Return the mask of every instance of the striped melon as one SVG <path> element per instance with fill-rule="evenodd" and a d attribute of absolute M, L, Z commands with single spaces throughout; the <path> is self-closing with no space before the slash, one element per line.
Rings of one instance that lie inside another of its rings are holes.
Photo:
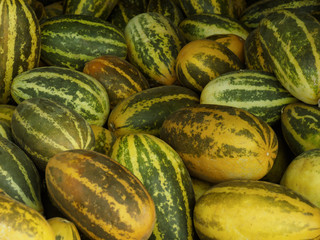
<path fill-rule="evenodd" d="M 185 17 L 183 10 L 180 7 L 180 5 L 176 5 L 172 0 L 149 0 L 149 2 L 147 8 L 147 12 L 156 12 L 161 14 L 166 17 L 170 19 L 172 23 L 176 26 L 178 26 L 180 23 Z"/>
<path fill-rule="evenodd" d="M 149 88 L 149 84 L 147 80 L 137 68 L 129 62 L 119 57 L 110 55 L 106 55 L 94 59 L 86 63 L 83 72 L 97 79 L 104 87 L 107 91 L 109 97 L 110 103 L 110 107 L 113 108 L 121 101 L 133 94 L 141 91 L 145 89 Z"/>
<path fill-rule="evenodd" d="M 251 239 L 276 240 L 311 239 L 319 239 L 320 231 L 320 209 L 308 201 L 300 195 L 284 186 L 272 183 L 262 181 L 246 180 L 233 180 L 215 185 L 201 196 L 197 202 L 194 211 L 194 223 L 196 231 L 201 239 L 232 240 L 230 239 L 245 240 Z"/>
<path fill-rule="evenodd" d="M 77 227 L 82 232 L 91 239 L 137 240 L 135 239 L 147 240 L 151 234 L 155 223 L 155 205 L 150 195 L 140 181 L 126 168 L 105 155 L 93 151 L 77 149 L 58 153 L 51 158 L 47 165 L 45 173 L 46 184 L 50 195 L 54 203 Z"/>
<path fill-rule="evenodd" d="M 95 140 L 95 144 L 94 151 L 107 155 L 109 155 L 111 148 L 116 140 L 116 138 L 115 134 L 106 128 L 101 126 L 93 125 L 91 125 L 91 128 L 94 134 Z"/>
<path fill-rule="evenodd" d="M 211 188 L 214 184 L 211 183 L 203 180 L 201 180 L 197 178 L 192 177 L 192 183 L 194 191 L 195 196 L 195 200 L 198 201 L 198 200 L 205 192 Z"/>
<path fill-rule="evenodd" d="M 74 223 L 64 218 L 60 217 L 52 217 L 47 220 L 51 227 L 55 235 L 56 240 L 81 240 L 80 235 Z"/>
<path fill-rule="evenodd" d="M 120 0 L 110 0 L 106 1 L 94 0 L 65 0 L 64 3 L 63 9 L 63 13 L 67 15 L 87 15 L 97 17 L 106 20 L 112 11 L 113 9 L 119 1 Z"/>
<path fill-rule="evenodd" d="M 0 119 L 0 136 L 8 140 L 13 141 L 12 133 L 11 130 L 11 126 L 6 122 Z"/>
<path fill-rule="evenodd" d="M 281 109 L 288 104 L 299 101 L 290 94 L 272 74 L 266 72 L 250 70 L 245 69 L 241 71 L 234 71 L 218 76 L 215 80 L 208 83 L 201 92 L 200 99 L 200 104 L 212 104 L 232 106 L 244 109 L 259 117 L 268 124 L 273 125 L 281 119 Z"/>
<path fill-rule="evenodd" d="M 280 10 L 270 14 L 261 21 L 259 27 L 259 37 L 263 48 L 267 55 L 274 73 L 285 88 L 294 96 L 305 103 L 314 105 L 318 103 L 320 96 L 320 40 L 320 22 L 310 15 L 304 12 L 296 13 L 286 10 Z"/>
<path fill-rule="evenodd" d="M 160 130 L 160 138 L 169 144 L 182 158 L 192 176 L 213 183 L 237 179 L 248 179 L 257 180 L 266 175 L 271 168 L 277 155 L 278 145 L 276 134 L 270 126 L 259 118 L 245 110 L 238 108 L 228 106 L 204 104 L 198 104 L 200 105 L 183 108 L 176 111 L 169 115 L 164 122 Z"/>
<path fill-rule="evenodd" d="M 320 111 L 319 107 L 299 102 L 289 104 L 282 109 L 281 116 L 281 122 L 282 132 L 286 141 L 292 152 L 296 155 L 298 155 L 306 151 L 311 149 L 320 148 Z"/>
<path fill-rule="evenodd" d="M 263 71 L 272 73 L 272 68 L 270 64 L 270 61 L 267 59 L 267 55 L 265 51 L 262 47 L 262 45 L 259 36 L 259 28 L 256 28 L 250 32 L 246 40 L 245 39 L 244 50 L 244 56 L 247 69 Z"/>
<path fill-rule="evenodd" d="M 7 194 L 14 199 L 43 214 L 43 206 L 41 201 L 40 190 L 41 186 L 39 173 L 36 167 L 30 158 L 26 155 L 24 151 L 11 141 L 4 138 L 0 136 L 0 156 L 1 154 L 0 163 L 0 188 Z"/>
<path fill-rule="evenodd" d="M 187 88 L 180 86 L 173 85 L 169 86 L 162 86 L 150 88 L 132 95 L 121 102 L 112 110 L 109 116 L 107 125 L 109 130 L 113 132 L 116 136 L 120 136 L 131 133 L 145 133 L 154 135 L 158 135 L 160 127 L 167 116 L 178 109 L 199 104 L 199 96 L 193 91 Z"/>
<path fill-rule="evenodd" d="M 40 170 L 44 170 L 47 163 L 52 156 L 59 152 L 71 149 L 93 149 L 95 145 L 93 132 L 88 122 L 83 117 L 73 110 L 68 108 L 64 105 L 45 98 L 32 98 L 23 101 L 18 105 L 13 113 L 11 127 L 14 140 L 16 144 L 30 156 Z"/>
<path fill-rule="evenodd" d="M 175 67 L 178 80 L 182 85 L 196 92 L 200 93 L 207 84 L 214 79 L 220 75 L 227 72 L 239 70 L 245 67 L 241 61 L 231 50 L 219 43 L 213 40 L 205 39 L 201 39 L 192 41 L 185 45 L 180 51 L 177 58 Z"/>
<path fill-rule="evenodd" d="M 115 6 L 107 20 L 116 26 L 124 31 L 125 28 L 130 19 L 139 14 L 145 12 L 141 8 L 134 3 L 132 3 L 129 1 L 120 0 L 116 6 Z"/>
<path fill-rule="evenodd" d="M 249 33 L 248 29 L 240 22 L 238 20 L 223 15 L 215 14 L 204 13 L 200 14 L 196 14 L 188 17 L 181 21 L 179 28 L 182 34 L 187 41 L 191 41 L 205 38 L 212 35 L 219 34 L 234 34 L 244 39 L 245 40 Z"/>
<path fill-rule="evenodd" d="M 0 239 L 7 240 L 15 239 L 16 240 L 20 239 L 27 240 L 55 240 L 54 234 L 52 229 L 49 224 L 44 217 L 44 216 L 34 209 L 29 207 L 24 204 L 13 199 L 12 198 L 2 194 L 0 194 L 0 220 L 1 224 Z"/>
<path fill-rule="evenodd" d="M 217 14 L 230 17 L 235 19 L 233 1 L 231 0 L 182 0 L 178 0 L 182 9 L 187 17 L 191 16 L 196 14 L 209 13 Z"/>
<path fill-rule="evenodd" d="M 110 157 L 114 159 L 122 165 L 128 168 L 143 184 L 151 196 L 155 204 L 156 214 L 156 223 L 152 235 L 149 239 L 188 239 L 193 240 L 193 234 L 192 213 L 194 205 L 194 193 L 190 176 L 181 158 L 170 146 L 160 139 L 152 135 L 144 134 L 128 134 L 117 139 L 110 152 Z"/>
<path fill-rule="evenodd" d="M 61 15 L 63 14 L 63 1 L 61 0 L 59 1 L 57 1 L 47 5 L 44 8 L 46 13 L 46 17 L 49 18 Z"/>
<path fill-rule="evenodd" d="M 146 12 L 137 15 L 130 20 L 126 26 L 124 32 L 126 41 L 128 48 L 128 60 L 134 65 L 139 68 L 140 71 L 153 82 L 163 85 L 170 85 L 174 83 L 176 79 L 176 75 L 174 70 L 176 58 L 180 50 L 184 44 L 184 42 L 177 29 L 169 19 L 159 13 L 153 12 Z"/>
<path fill-rule="evenodd" d="M 5 122 L 10 126 L 11 126 L 11 120 L 14 109 L 15 111 L 16 106 L 11 104 L 0 104 L 0 120 L 4 121 Z"/>
<path fill-rule="evenodd" d="M 40 28 L 39 23 L 34 11 L 26 1 L 22 0 L 2 0 L 0 3 L 0 103 L 4 104 L 9 102 L 10 98 L 10 90 L 12 79 L 20 73 L 38 66 L 40 57 Z"/>
<path fill-rule="evenodd" d="M 215 35 L 208 36 L 207 39 L 216 41 L 216 42 L 220 43 L 231 50 L 235 55 L 237 55 L 240 60 L 244 63 L 244 48 L 245 40 L 242 38 L 234 34 L 213 34 Z"/>
<path fill-rule="evenodd" d="M 80 15 L 62 15 L 49 18 L 42 22 L 41 26 L 41 58 L 46 64 L 67 67 L 77 70 L 82 71 L 85 63 L 99 56 L 108 54 L 117 56 L 123 58 L 125 58 L 127 54 L 127 46 L 125 41 L 123 32 L 111 23 L 92 16 Z"/>
<path fill-rule="evenodd" d="M 269 14 L 274 12 L 278 10 L 284 9 L 292 11 L 300 11 L 309 13 L 318 12 L 320 11 L 320 1 L 318 0 L 265 0 L 261 1 L 258 1 L 245 9 L 241 16 L 240 21 L 248 27 L 252 29 L 258 27 L 260 21 Z"/>
<path fill-rule="evenodd" d="M 18 104 L 27 99 L 39 97 L 43 98 L 47 98 L 64 105 L 80 114 L 88 123 L 102 126 L 106 122 L 110 109 L 109 102 L 109 98 L 105 88 L 98 80 L 81 72 L 67 68 L 52 66 L 45 67 L 39 67 L 22 73 L 16 76 L 13 80 L 11 88 L 11 95 L 14 100 Z"/>

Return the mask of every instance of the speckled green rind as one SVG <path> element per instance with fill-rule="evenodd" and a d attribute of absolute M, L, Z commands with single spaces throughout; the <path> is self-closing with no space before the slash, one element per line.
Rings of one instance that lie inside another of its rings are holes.
<path fill-rule="evenodd" d="M 180 23 L 185 17 L 184 13 L 180 7 L 180 5 L 176 5 L 172 0 L 149 0 L 148 6 L 147 8 L 147 12 L 156 12 L 161 14 L 166 17 L 170 19 L 175 26 L 178 26 Z"/>
<path fill-rule="evenodd" d="M 294 97 L 285 89 L 274 75 L 266 72 L 250 70 L 237 71 L 229 72 L 219 76 L 205 86 L 200 95 L 200 104 L 212 104 L 232 106 L 244 109 L 260 118 L 268 124 L 272 125 L 279 121 L 281 116 L 281 109 L 286 105 L 290 103 L 296 102 L 299 100 Z"/>
<path fill-rule="evenodd" d="M 47 19 L 40 24 L 41 30 L 41 59 L 49 65 L 54 65 L 82 71 L 85 63 L 99 56 L 108 54 L 117 56 L 123 58 L 127 57 L 127 47 L 123 33 L 118 27 L 108 22 L 95 17 L 83 15 L 62 15 Z"/>
<path fill-rule="evenodd" d="M 10 127 L 11 125 L 11 120 L 13 112 L 14 111 L 16 107 L 15 105 L 7 104 L 0 104 L 0 120 L 6 122 Z"/>
<path fill-rule="evenodd" d="M 40 26 L 36 14 L 27 1 L 21 0 L 2 0 L 0 3 L 0 104 L 7 104 L 10 100 L 10 91 L 12 80 L 15 76 L 23 72 L 38 66 L 40 58 Z"/>
<path fill-rule="evenodd" d="M 234 180 L 215 185 L 203 195 L 197 202 L 194 211 L 194 223 L 196 231 L 201 239 L 235 239 L 239 240 L 252 239 L 275 240 L 310 239 L 318 239 L 320 234 L 320 210 L 314 205 L 300 195 L 286 187 L 276 184 L 262 181 L 244 180 Z"/>
<path fill-rule="evenodd" d="M 281 125 L 283 134 L 286 141 L 288 145 L 292 151 L 295 155 L 299 155 L 305 151 L 310 150 L 316 148 L 320 148 L 320 110 L 318 107 L 303 103 L 292 103 L 283 108 L 281 115 Z"/>
<path fill-rule="evenodd" d="M 202 180 L 214 183 L 236 179 L 248 179 L 257 180 L 263 177 L 271 168 L 276 157 L 278 149 L 278 144 L 276 134 L 270 126 L 259 118 L 245 110 L 238 108 L 228 106 L 204 104 L 200 104 L 195 106 L 187 107 L 177 110 L 168 116 L 164 122 L 160 130 L 160 138 L 172 146 L 181 157 L 185 163 L 191 175 Z"/>
<path fill-rule="evenodd" d="M 11 130 L 11 126 L 6 122 L 0 119 L 0 136 L 8 140 L 13 141 L 12 133 Z"/>
<path fill-rule="evenodd" d="M 166 143 L 160 139 L 154 136 L 146 134 L 128 134 L 117 139 L 111 150 L 110 157 L 114 159 L 122 165 L 129 169 L 143 184 L 150 194 L 155 204 L 156 212 L 156 222 L 150 240 L 173 239 L 177 239 L 192 240 L 194 235 L 193 230 L 192 213 L 195 201 L 191 178 L 180 156 Z"/>
<path fill-rule="evenodd" d="M 63 13 L 69 15 L 87 15 L 102 18 L 100 19 L 106 20 L 116 5 L 119 1 L 120 0 L 110 0 L 106 1 L 94 0 L 65 0 L 64 2 L 64 6 Z"/>
<path fill-rule="evenodd" d="M 52 156 L 59 152 L 72 149 L 93 149 L 95 145 L 93 132 L 89 124 L 80 114 L 60 103 L 44 98 L 31 98 L 20 103 L 13 112 L 11 125 L 12 133 L 15 142 L 20 148 L 26 152 L 40 170 L 44 171 L 47 163 Z"/>
<path fill-rule="evenodd" d="M 249 69 L 263 71 L 272 73 L 272 67 L 271 67 L 269 62 L 266 58 L 267 56 L 262 47 L 261 44 L 259 37 L 259 29 L 257 28 L 250 32 L 244 44 L 244 55 L 246 67 Z"/>
<path fill-rule="evenodd" d="M 124 32 L 126 41 L 128 48 L 128 58 L 131 63 L 137 67 L 138 67 L 141 72 L 152 81 L 164 85 L 172 85 L 176 80 L 176 76 L 174 67 L 176 58 L 180 50 L 184 44 L 184 41 L 177 29 L 169 19 L 158 13 L 152 12 L 145 12 L 147 13 L 142 13 L 132 18 L 127 25 Z"/>
<path fill-rule="evenodd" d="M 272 0 L 262 0 L 256 2 L 245 9 L 241 16 L 240 21 L 249 28 L 253 29 L 258 27 L 260 21 L 269 14 L 282 9 L 305 12 L 309 13 L 318 12 L 320 11 L 320 0 L 276 0 L 278 1 Z"/>
<path fill-rule="evenodd" d="M 204 14 L 196 14 L 186 18 L 179 24 L 179 27 L 183 36 L 184 36 L 187 41 L 191 41 L 199 39 L 202 39 L 215 34 L 234 34 L 244 39 L 245 40 L 249 33 L 246 27 L 239 21 L 233 18 L 228 17 L 223 15 L 203 13 Z"/>
<path fill-rule="evenodd" d="M 109 102 L 109 98 L 105 88 L 99 81 L 92 77 L 79 71 L 73 70 L 68 68 L 52 66 L 40 67 L 25 72 L 15 77 L 12 83 L 11 90 L 11 94 L 16 103 L 18 104 L 27 99 L 38 97 L 47 98 L 65 105 L 78 113 L 90 124 L 95 124 L 101 126 L 106 122 L 110 109 Z"/>
<path fill-rule="evenodd" d="M 303 12 L 299 13 L 294 13 L 287 10 L 280 10 L 269 15 L 260 22 L 259 29 L 259 37 L 264 51 L 267 55 L 274 73 L 284 87 L 294 96 L 305 103 L 315 105 L 320 97 L 320 36 L 320 22 L 309 14 Z"/>
<path fill-rule="evenodd" d="M 0 188 L 8 195 L 19 202 L 23 203 L 29 207 L 34 209 L 43 214 L 43 206 L 41 200 L 40 192 L 41 186 L 39 173 L 36 167 L 32 161 L 25 153 L 22 149 L 21 149 L 13 142 L 2 137 L 0 137 L 0 156 L 1 154 L 0 163 Z"/>
<path fill-rule="evenodd" d="M 134 4 L 127 1 L 120 0 L 116 6 L 115 6 L 107 20 L 116 26 L 124 31 L 125 28 L 130 19 L 139 14 L 145 12 L 142 10 Z"/>
<path fill-rule="evenodd" d="M 111 112 L 108 119 L 108 129 L 114 132 L 118 136 L 120 136 L 131 133 L 145 133 L 154 135 L 158 135 L 160 127 L 167 116 L 178 109 L 199 104 L 199 98 L 198 94 L 191 90 L 181 86 L 172 85 L 170 86 L 162 86 L 150 88 L 134 94 L 125 99 L 116 106 Z"/>
<path fill-rule="evenodd" d="M 232 0 L 178 0 L 178 1 L 186 16 L 189 17 L 195 14 L 210 13 L 217 14 L 232 17 L 230 18 L 235 18 L 235 15 L 233 9 L 233 4 Z"/>

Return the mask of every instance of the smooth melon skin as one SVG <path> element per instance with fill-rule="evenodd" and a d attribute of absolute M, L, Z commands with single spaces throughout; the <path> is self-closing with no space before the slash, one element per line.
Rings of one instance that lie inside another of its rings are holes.
<path fill-rule="evenodd" d="M 291 189 L 300 194 L 306 198 L 315 205 L 320 208 L 320 194 L 318 190 L 320 183 L 320 149 L 314 149 L 312 150 L 306 151 L 299 155 L 295 158 L 293 160 L 289 165 L 283 175 L 281 179 L 280 184 L 285 186 Z"/>
<path fill-rule="evenodd" d="M 40 213 L 24 204 L 17 201 L 5 195 L 0 194 L 0 240 L 55 240 L 53 231 L 51 227 L 44 217 Z"/>
<path fill-rule="evenodd" d="M 194 211 L 194 225 L 198 235 L 201 240 L 213 239 L 218 240 L 255 240 L 259 239 L 268 240 L 286 240 L 319 239 L 320 233 L 320 209 L 301 196 L 286 187 L 277 184 L 253 180 L 235 180 L 227 182 L 221 183 L 214 186 L 202 195 L 196 203 Z"/>

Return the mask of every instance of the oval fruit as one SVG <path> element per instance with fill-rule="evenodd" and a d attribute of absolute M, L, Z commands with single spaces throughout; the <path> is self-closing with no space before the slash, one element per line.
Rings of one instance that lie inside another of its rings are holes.
<path fill-rule="evenodd" d="M 11 95 L 15 102 L 18 104 L 27 99 L 39 97 L 42 98 L 46 98 L 65 105 L 78 113 L 90 123 L 102 126 L 106 122 L 110 110 L 109 97 L 103 85 L 96 79 L 81 72 L 64 67 L 50 66 L 46 66 L 44 67 L 39 67 L 22 73 L 15 77 L 13 80 L 11 88 Z"/>
<path fill-rule="evenodd" d="M 306 239 L 318 239 L 320 234 L 320 209 L 295 192 L 288 188 L 277 184 L 260 181 L 248 180 L 233 180 L 215 185 L 201 196 L 197 202 L 194 211 L 194 222 L 196 231 L 201 239 L 206 239 L 229 240 L 234 239 L 241 240 L 250 239 L 279 240 Z"/>
<path fill-rule="evenodd" d="M 181 86 L 171 85 L 169 86 L 162 86 L 150 88 L 132 95 L 121 102 L 112 110 L 108 119 L 108 129 L 116 134 L 116 136 L 120 136 L 131 133 L 145 133 L 155 135 L 159 135 L 159 130 L 163 122 L 168 115 L 180 108 L 199 104 L 199 96 L 194 91 Z"/>
<path fill-rule="evenodd" d="M 0 194 L 0 220 L 1 224 L 0 239 L 13 239 L 36 240 L 55 240 L 54 234 L 52 229 L 49 224 L 43 216 L 38 212 L 34 209 L 29 207 L 24 204 L 13 199 L 5 195 Z"/>
<path fill-rule="evenodd" d="M 320 149 L 318 148 L 316 149 L 308 150 L 295 157 L 286 169 L 281 179 L 280 184 L 285 186 L 302 195 L 311 202 L 318 207 L 320 207 L 320 194 L 316 190 L 320 183 Z"/>
<path fill-rule="evenodd" d="M 201 92 L 205 86 L 207 84 L 214 79 L 220 75 L 227 72 L 239 70 L 244 67 L 243 63 L 240 60 L 231 50 L 219 43 L 215 41 L 207 39 L 201 39 L 192 41 L 185 45 L 180 51 L 177 58 L 175 67 L 178 80 L 182 85 L 193 90 L 197 92 Z"/>
<path fill-rule="evenodd" d="M 110 107 L 113 108 L 121 101 L 133 94 L 137 92 L 140 92 L 145 89 L 149 88 L 149 84 L 147 80 L 137 68 L 127 61 L 119 57 L 110 55 L 106 55 L 94 59 L 86 63 L 83 72 L 93 77 L 99 81 L 103 85 L 107 92 L 110 102 Z"/>
<path fill-rule="evenodd" d="M 266 175 L 271 168 L 277 155 L 278 145 L 276 134 L 270 126 L 259 118 L 245 110 L 233 107 L 220 105 L 200 104 L 199 105 L 180 109 L 169 115 L 164 122 L 160 130 L 160 137 L 177 151 L 185 163 L 189 171 L 192 176 L 209 182 L 220 182 L 235 179 L 248 179 L 257 180 Z"/>
<path fill-rule="evenodd" d="M 311 105 L 299 102 L 286 105 L 282 110 L 281 115 L 281 127 L 283 135 L 288 145 L 291 150 L 296 156 L 308 150 L 316 148 L 320 148 L 320 108 L 316 106 Z"/>
<path fill-rule="evenodd" d="M 45 173 L 46 184 L 50 196 L 53 202 L 85 235 L 91 239 L 110 239 L 137 240 L 135 239 L 147 240 L 151 234 L 155 223 L 155 208 L 153 200 L 141 182 L 126 168 L 105 155 L 93 151 L 76 149 L 58 153 L 51 158 L 47 165 Z"/>
<path fill-rule="evenodd" d="M 74 223 L 64 218 L 60 217 L 52 217 L 47 220 L 51 227 L 55 235 L 56 240 L 81 240 L 79 233 Z"/>
<path fill-rule="evenodd" d="M 34 162 L 39 169 L 44 170 L 47 163 L 50 157 L 59 152 L 71 149 L 93 149 L 95 145 L 93 132 L 89 124 L 81 115 L 61 104 L 45 98 L 33 98 L 22 101 L 13 112 L 11 125 L 12 133 L 15 142 L 21 149 L 25 151 Z"/>
<path fill-rule="evenodd" d="M 192 220 L 192 213 L 194 205 L 194 195 L 190 176 L 180 156 L 166 143 L 160 139 L 152 135 L 146 134 L 128 134 L 118 138 L 114 144 L 111 151 L 110 156 L 122 165 L 128 168 L 143 184 L 151 196 L 155 204 L 156 214 L 156 222 L 151 239 L 177 239 L 192 240 L 194 234 Z"/>

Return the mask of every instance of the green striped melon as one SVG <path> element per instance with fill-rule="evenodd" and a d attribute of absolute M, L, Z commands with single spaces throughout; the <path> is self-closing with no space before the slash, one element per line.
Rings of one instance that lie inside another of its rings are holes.
<path fill-rule="evenodd" d="M 109 55 L 105 55 L 94 59 L 86 63 L 83 72 L 86 74 L 90 75 L 99 81 L 104 87 L 107 91 L 109 97 L 110 103 L 110 108 L 114 108 L 117 104 L 126 98 L 133 94 L 149 88 L 149 84 L 148 81 L 140 71 L 136 67 L 126 60 L 116 56 Z"/>
<path fill-rule="evenodd" d="M 265 51 L 262 47 L 262 45 L 259 36 L 259 29 L 257 26 L 257 28 L 251 31 L 245 41 L 244 46 L 244 55 L 246 67 L 248 69 L 262 71 L 273 73 L 273 70 L 267 58 L 267 55 Z"/>
<path fill-rule="evenodd" d="M 223 240 L 232 239 L 243 240 L 252 239 L 275 240 L 312 239 L 319 239 L 320 231 L 320 210 L 314 205 L 299 194 L 284 186 L 277 184 L 262 181 L 248 180 L 234 180 L 217 184 L 203 194 L 197 202 L 194 211 L 194 223 L 196 231 L 201 239 L 212 239 Z"/>
<path fill-rule="evenodd" d="M 109 155 L 109 153 L 111 149 L 117 138 L 113 132 L 104 127 L 96 125 L 90 125 L 92 130 L 94 134 L 95 140 L 95 144 L 94 151 L 107 155 Z"/>
<path fill-rule="evenodd" d="M 106 20 L 116 5 L 119 1 L 120 0 L 110 0 L 106 1 L 94 0 L 87 1 L 89 0 L 65 0 L 64 2 L 63 9 L 63 13 L 67 15 L 87 15 L 97 17 Z"/>
<path fill-rule="evenodd" d="M 0 120 L 0 136 L 8 140 L 13 141 L 12 133 L 11 130 L 11 126 L 6 122 L 2 120 Z"/>
<path fill-rule="evenodd" d="M 16 105 L 8 104 L 0 104 L 0 120 L 4 121 L 5 122 L 10 126 L 11 126 L 11 120 L 14 109 L 15 111 Z"/>
<path fill-rule="evenodd" d="M 18 104 L 27 99 L 39 97 L 43 98 L 47 98 L 65 105 L 78 113 L 91 124 L 94 124 L 102 126 L 107 120 L 110 109 L 109 98 L 106 90 L 102 84 L 98 80 L 79 71 L 63 67 L 51 66 L 47 66 L 45 67 L 39 67 L 22 73 L 16 76 L 13 80 L 11 88 L 11 95 L 14 100 Z"/>
<path fill-rule="evenodd" d="M 0 163 L 0 187 L 6 194 L 14 199 L 43 214 L 44 212 L 43 206 L 41 201 L 41 197 L 40 193 L 41 189 L 40 176 L 38 171 L 31 159 L 27 156 L 25 152 L 21 149 L 13 142 L 2 137 L 0 137 L 0 156 L 1 154 Z"/>
<path fill-rule="evenodd" d="M 200 104 L 212 104 L 232 106 L 244 109 L 257 116 L 270 125 L 274 125 L 275 123 L 280 121 L 281 115 L 281 109 L 288 104 L 299 101 L 289 93 L 281 84 L 275 76 L 267 72 L 250 70 L 245 69 L 245 70 L 229 72 L 219 76 L 205 86 L 200 95 Z"/>
<path fill-rule="evenodd" d="M 61 16 L 52 17 L 47 19 L 41 23 L 41 58 L 47 65 L 54 65 L 62 67 L 66 67 L 77 70 L 82 71 L 85 63 L 99 56 L 108 54 L 117 56 L 123 58 L 127 57 L 127 46 L 125 41 L 123 32 L 112 24 L 96 17 L 83 15 L 59 15 Z"/>
<path fill-rule="evenodd" d="M 40 58 L 40 28 L 39 23 L 34 11 L 26 1 L 22 0 L 2 0 L 0 3 L 0 76 L 0 103 L 5 104 L 9 102 L 10 98 L 10 89 L 13 78 L 20 73 L 38 66 Z"/>
<path fill-rule="evenodd" d="M 102 154 L 92 151 L 80 149 L 75 149 L 58 153 L 51 158 L 47 165 L 45 173 L 46 184 L 50 195 L 55 205 L 64 213 L 66 217 L 72 221 L 81 232 L 91 239 L 146 240 L 150 237 L 154 226 L 156 217 L 155 212 L 155 205 L 150 195 L 139 179 L 132 174 L 129 170 L 112 159 Z"/>
<path fill-rule="evenodd" d="M 128 48 L 128 60 L 134 65 L 151 81 L 163 85 L 170 85 L 174 83 L 176 79 L 175 68 L 175 63 L 178 53 L 184 44 L 184 40 L 181 36 L 176 26 L 167 18 L 160 13 L 152 12 L 146 12 L 137 15 L 131 19 L 126 26 L 124 32 L 125 37 Z"/>
<path fill-rule="evenodd" d="M 170 19 L 173 24 L 178 27 L 178 26 L 180 23 L 185 17 L 184 13 L 180 6 L 181 5 L 177 5 L 171 0 L 149 0 L 149 2 L 147 8 L 147 12 L 156 12 L 161 14 L 166 17 Z"/>
<path fill-rule="evenodd" d="M 43 98 L 32 98 L 23 101 L 18 105 L 13 113 L 11 127 L 14 140 L 19 147 L 26 152 L 40 170 L 44 171 L 47 163 L 52 156 L 59 152 L 71 149 L 93 149 L 95 145 L 93 132 L 89 124 L 80 114 L 60 103 L 55 102 L 49 99 Z"/>
<path fill-rule="evenodd" d="M 0 239 L 8 240 L 11 239 L 19 240 L 17 239 L 32 240 L 55 240 L 55 236 L 52 229 L 47 221 L 44 216 L 34 209 L 12 198 L 2 194 L 0 194 L 0 218 L 1 226 Z"/>
<path fill-rule="evenodd" d="M 318 0 L 265 0 L 261 1 L 258 1 L 245 9 L 240 18 L 240 21 L 248 27 L 252 29 L 258 27 L 260 21 L 269 14 L 274 12 L 278 10 L 284 9 L 292 11 L 298 11 L 310 13 L 319 12 L 320 10 L 320 1 Z"/>
<path fill-rule="evenodd" d="M 244 65 L 238 57 L 229 49 L 223 45 L 213 40 L 207 39 L 201 39 L 199 40 L 195 40 L 188 43 L 181 49 L 177 57 L 175 69 L 178 80 L 182 85 L 196 92 L 200 93 L 206 85 L 220 75 L 227 72 L 239 70 L 245 67 Z"/>
<path fill-rule="evenodd" d="M 195 14 L 186 18 L 180 22 L 179 27 L 180 31 L 187 41 L 190 41 L 202 39 L 212 35 L 219 34 L 234 34 L 244 39 L 245 40 L 249 33 L 248 29 L 239 21 L 236 19 L 228 17 L 224 15 L 215 14 L 211 13 L 204 13 L 200 14 Z"/>
<path fill-rule="evenodd" d="M 109 130 L 113 132 L 117 137 L 131 133 L 145 133 L 153 135 L 158 135 L 162 124 L 166 117 L 178 109 L 199 104 L 199 98 L 198 94 L 191 90 L 181 86 L 172 85 L 168 86 L 162 86 L 150 88 L 132 95 L 120 102 L 110 113 L 107 124 Z"/>
<path fill-rule="evenodd" d="M 124 31 L 125 28 L 130 19 L 139 14 L 145 12 L 141 8 L 134 3 L 132 3 L 129 1 L 120 0 L 118 3 L 114 8 L 110 14 L 107 20 L 116 26 Z"/>
<path fill-rule="evenodd" d="M 320 111 L 319 107 L 307 104 L 300 102 L 289 104 L 282 109 L 281 116 L 281 124 L 282 132 L 286 141 L 292 152 L 296 155 L 298 155 L 306 151 L 311 149 L 320 148 Z"/>
<path fill-rule="evenodd" d="M 182 108 L 169 115 L 164 122 L 160 130 L 160 138 L 169 144 L 178 153 L 185 163 L 191 175 L 202 180 L 214 183 L 236 179 L 248 179 L 257 180 L 265 176 L 271 168 L 277 155 L 278 147 L 277 137 L 273 129 L 266 123 L 259 118 L 245 110 L 234 107 L 221 105 L 199 104 L 200 105 Z"/>
<path fill-rule="evenodd" d="M 317 104 L 320 97 L 320 45 L 320 22 L 310 15 L 304 12 L 296 13 L 286 10 L 279 10 L 270 14 L 261 21 L 259 27 L 259 36 L 262 46 L 268 57 L 271 66 L 275 75 L 286 89 L 294 96 L 305 103 L 314 105 Z"/>
<path fill-rule="evenodd" d="M 178 0 L 178 1 L 186 16 L 189 17 L 196 14 L 209 13 L 217 14 L 230 17 L 235 18 L 233 1 L 231 0 L 182 0 Z"/>
<path fill-rule="evenodd" d="M 193 234 L 192 213 L 194 205 L 194 195 L 191 178 L 180 156 L 166 143 L 160 139 L 152 135 L 146 134 L 129 134 L 124 136 L 119 137 L 114 144 L 110 152 L 110 157 L 129 169 L 143 184 L 151 196 L 155 204 L 156 214 L 156 221 L 154 229 L 150 239 L 188 239 L 193 240 Z"/>

